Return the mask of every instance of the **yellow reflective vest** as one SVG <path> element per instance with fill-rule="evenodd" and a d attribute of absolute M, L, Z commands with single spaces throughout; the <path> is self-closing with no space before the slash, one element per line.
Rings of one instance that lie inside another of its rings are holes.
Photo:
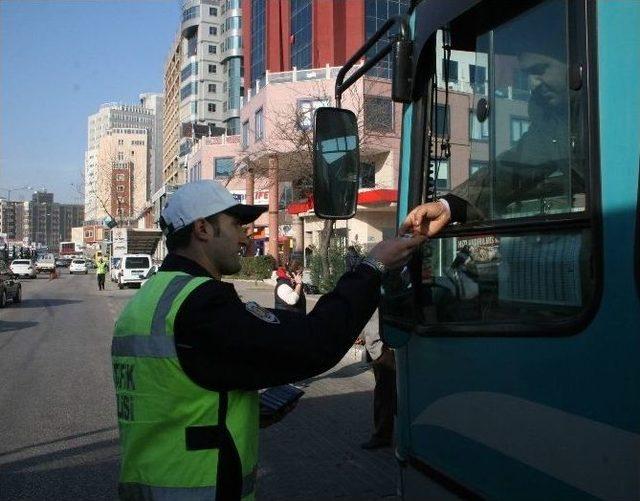
<path fill-rule="evenodd" d="M 121 499 L 169 499 L 173 500 L 236 499 L 249 500 L 254 498 L 259 422 L 259 399 L 256 391 L 241 391 L 215 392 L 200 387 L 185 374 L 178 360 L 174 339 L 174 321 L 182 303 L 194 289 L 211 278 L 193 276 L 179 272 L 160 272 L 150 279 L 126 306 L 116 323 L 112 347 L 113 376 L 116 389 L 117 408 L 122 458 L 121 462 L 119 491 Z"/>

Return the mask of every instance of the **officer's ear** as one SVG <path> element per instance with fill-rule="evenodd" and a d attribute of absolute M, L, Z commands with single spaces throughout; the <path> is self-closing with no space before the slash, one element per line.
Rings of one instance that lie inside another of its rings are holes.
<path fill-rule="evenodd" d="M 208 241 L 211 237 L 211 231 L 210 227 L 207 222 L 204 218 L 199 218 L 192 223 L 193 227 L 192 234 L 196 241 Z"/>

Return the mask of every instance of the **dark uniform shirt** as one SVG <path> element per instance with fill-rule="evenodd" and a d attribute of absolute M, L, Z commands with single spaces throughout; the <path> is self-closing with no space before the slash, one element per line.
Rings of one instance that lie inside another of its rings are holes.
<path fill-rule="evenodd" d="M 380 275 L 367 265 L 360 265 L 352 272 L 345 274 L 333 291 L 321 297 L 313 310 L 306 315 L 288 311 L 256 308 L 242 302 L 233 285 L 214 279 L 203 284 L 190 293 L 180 308 L 175 319 L 174 333 L 178 357 L 183 370 L 194 382 L 207 389 L 221 391 L 238 389 L 251 390 L 275 386 L 305 379 L 330 369 L 342 358 L 364 327 L 376 308 L 380 298 Z M 192 260 L 170 253 L 165 259 L 159 271 L 180 271 L 195 276 L 210 276 L 206 270 Z"/>

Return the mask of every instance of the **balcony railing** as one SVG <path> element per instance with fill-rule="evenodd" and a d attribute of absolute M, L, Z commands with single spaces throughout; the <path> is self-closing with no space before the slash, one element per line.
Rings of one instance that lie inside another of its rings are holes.
<path fill-rule="evenodd" d="M 269 85 L 298 82 L 335 79 L 342 66 L 333 67 L 326 65 L 326 67 L 309 69 L 297 69 L 295 66 L 292 71 L 278 72 L 272 72 L 266 71 L 264 77 L 255 81 L 254 86 L 248 89 L 245 96 L 241 96 L 241 107 L 248 103 L 263 89 Z M 347 74 L 347 76 L 358 69 L 362 65 L 355 65 Z"/>

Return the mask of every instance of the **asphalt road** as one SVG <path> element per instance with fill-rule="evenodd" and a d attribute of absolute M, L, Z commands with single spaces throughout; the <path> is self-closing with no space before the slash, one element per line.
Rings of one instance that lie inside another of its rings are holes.
<path fill-rule="evenodd" d="M 97 291 L 96 275 L 70 276 L 65 270 L 59 279 L 51 281 L 44 277 L 23 281 L 23 303 L 0 310 L 0 366 L 4 375 L 0 381 L 0 500 L 85 500 L 117 498 L 118 451 L 114 393 L 111 373 L 110 346 L 113 321 L 135 290 L 120 290 L 108 282 L 106 291 Z M 326 374 L 300 383 L 307 392 L 294 412 L 280 423 L 261 431 L 258 479 L 258 497 L 259 501 L 277 499 L 316 500 L 324 499 L 361 500 L 394 497 L 396 476 L 395 463 L 390 449 L 373 452 L 362 451 L 357 445 L 368 437 L 371 420 L 371 393 L 373 378 L 366 366 L 347 356 L 336 368 Z M 239 283 L 235 286 L 245 301 L 254 300 L 268 307 L 273 305 L 273 289 L 260 284 Z"/>

